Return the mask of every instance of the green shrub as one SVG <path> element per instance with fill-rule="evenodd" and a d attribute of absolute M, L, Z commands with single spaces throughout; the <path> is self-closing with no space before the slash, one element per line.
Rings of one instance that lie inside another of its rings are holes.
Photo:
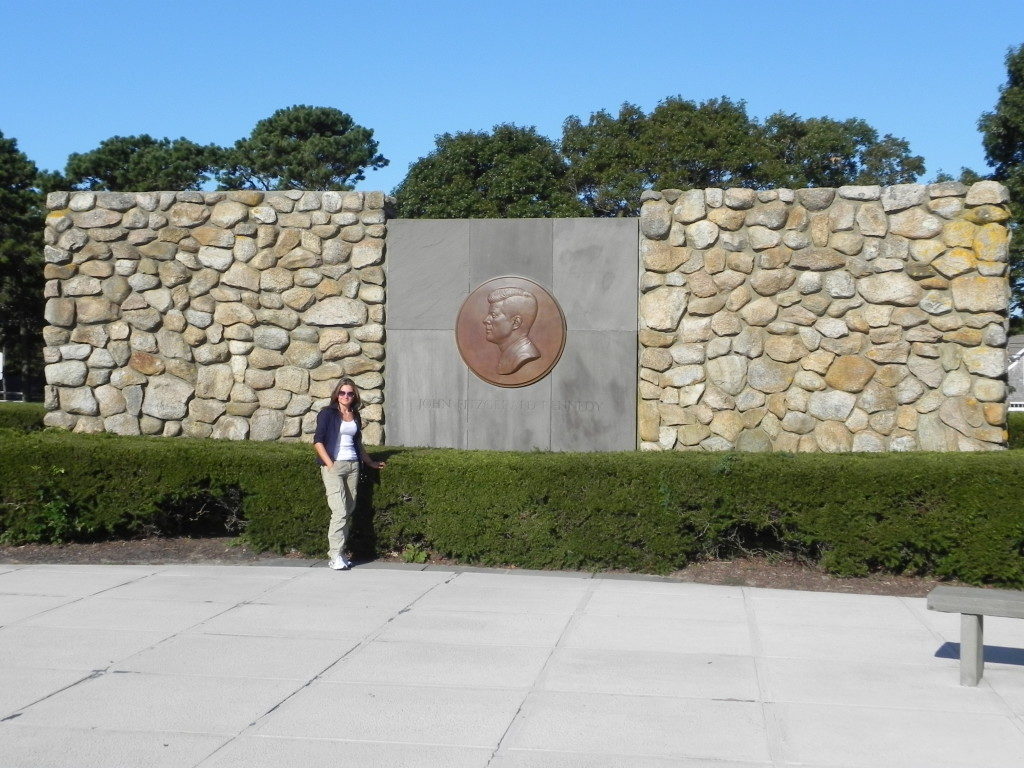
<path fill-rule="evenodd" d="M 197 535 L 244 531 L 268 549 L 283 549 L 295 541 L 313 542 L 326 523 L 327 513 L 311 447 L 292 444 L 273 445 L 202 440 L 80 435 L 54 431 L 31 433 L 7 432 L 0 440 L 0 538 L 6 542 L 79 540 L 151 534 Z"/>
<path fill-rule="evenodd" d="M 1024 455 L 1013 451 L 981 454 L 790 455 L 740 454 L 530 454 L 442 451 L 408 451 L 392 456 L 373 498 L 376 536 L 390 542 L 421 540 L 440 553 L 461 561 L 545 568 L 620 569 L 661 572 L 677 569 L 694 559 L 737 556 L 753 552 L 780 552 L 820 562 L 835 574 L 857 575 L 876 570 L 938 575 L 982 583 L 1024 584 L 1024 501 L 1018 491 Z"/>
<path fill-rule="evenodd" d="M 0 429 L 14 429 L 22 431 L 30 431 L 43 429 L 43 417 L 46 411 L 42 403 L 2 402 L 0 406 Z"/>
<path fill-rule="evenodd" d="M 378 448 L 374 454 L 389 461 L 386 470 L 363 475 L 352 541 L 357 556 L 397 551 L 416 563 L 432 551 L 462 562 L 526 567 L 669 572 L 697 559 L 772 552 L 820 563 L 836 574 L 855 575 L 878 571 L 937 575 L 977 583 L 1024 586 L 1024 498 L 1019 490 L 1024 466 L 1024 451 L 971 454 L 809 454 L 673 453 L 561 454 Z M 46 431 L 31 433 L 7 432 L 0 441 L 0 538 L 6 542 L 68 540 L 170 533 L 192 535 L 238 531 L 253 548 L 324 555 L 328 512 L 312 450 L 308 445 L 80 435 Z"/>
<path fill-rule="evenodd" d="M 1007 420 L 1008 434 L 1009 432 L 1008 447 L 1012 450 L 1016 450 L 1024 448 L 1024 412 L 1013 412 L 1008 414 Z"/>

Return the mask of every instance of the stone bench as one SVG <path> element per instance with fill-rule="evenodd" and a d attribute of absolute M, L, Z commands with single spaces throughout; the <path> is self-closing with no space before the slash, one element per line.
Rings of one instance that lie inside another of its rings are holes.
<path fill-rule="evenodd" d="M 982 677 L 984 661 L 983 648 L 983 616 L 993 616 L 1024 619 L 1024 591 L 1001 590 L 966 587 L 938 586 L 927 595 L 927 609 L 945 612 L 961 613 L 960 678 L 961 685 L 976 686 Z"/>

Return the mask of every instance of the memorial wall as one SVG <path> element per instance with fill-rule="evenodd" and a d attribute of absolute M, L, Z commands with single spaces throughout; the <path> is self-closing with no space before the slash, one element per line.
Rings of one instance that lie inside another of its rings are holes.
<path fill-rule="evenodd" d="M 1005 447 L 1008 202 L 1005 188 L 992 182 L 754 191 L 743 189 L 646 192 L 640 219 L 388 221 L 382 192 L 52 193 L 45 232 L 47 424 L 77 431 L 262 440 L 311 440 L 316 416 L 340 376 L 351 376 L 363 392 L 367 443 L 529 450 L 707 450 L 808 451 L 985 450 Z"/>

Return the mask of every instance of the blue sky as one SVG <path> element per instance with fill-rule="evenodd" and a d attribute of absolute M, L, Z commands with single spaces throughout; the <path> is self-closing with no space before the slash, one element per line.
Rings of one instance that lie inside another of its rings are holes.
<path fill-rule="evenodd" d="M 1024 43 L 1024 1 L 996 0 L 977 5 L 949 0 L 797 0 L 789 2 L 629 2 L 558 0 L 401 2 L 178 0 L 171 2 L 107 0 L 0 0 L 0 128 L 41 168 L 62 169 L 69 153 L 90 150 L 107 137 L 142 133 L 230 145 L 277 109 L 299 103 L 337 107 L 372 130 L 391 166 L 369 173 L 359 188 L 391 190 L 404 176 L 410 163 L 431 151 L 438 133 L 487 129 L 501 121 L 531 126 L 557 140 L 564 118 L 632 102 L 648 110 L 672 94 L 699 101 L 720 96 L 746 101 L 749 114 L 761 119 L 778 110 L 803 116 L 862 117 L 879 131 L 908 139 L 914 152 L 925 157 L 928 180 L 940 169 L 955 173 L 963 166 L 986 170 L 976 120 L 994 105 L 1005 76 L 1006 48 Z"/>

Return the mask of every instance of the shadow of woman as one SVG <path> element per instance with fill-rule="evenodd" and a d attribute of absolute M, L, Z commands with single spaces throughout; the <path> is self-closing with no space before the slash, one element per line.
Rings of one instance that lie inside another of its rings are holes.
<path fill-rule="evenodd" d="M 380 554 L 377 531 L 375 524 L 375 501 L 376 491 L 381 482 L 382 471 L 364 468 L 360 475 L 357 488 L 357 501 L 349 537 L 349 545 L 353 559 L 356 564 L 373 560 Z M 394 456 L 403 452 L 400 448 L 376 450 L 373 453 L 373 458 L 387 462 Z M 383 472 L 390 471 L 385 468 Z"/>

